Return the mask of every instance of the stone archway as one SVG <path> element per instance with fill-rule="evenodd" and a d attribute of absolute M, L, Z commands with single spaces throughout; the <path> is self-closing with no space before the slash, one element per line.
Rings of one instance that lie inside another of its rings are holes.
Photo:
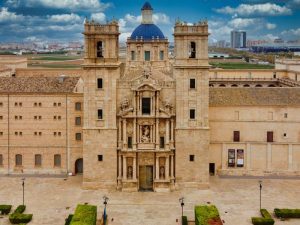
<path fill-rule="evenodd" d="M 76 160 L 75 165 L 75 174 L 82 174 L 83 172 L 83 158 L 80 158 Z"/>

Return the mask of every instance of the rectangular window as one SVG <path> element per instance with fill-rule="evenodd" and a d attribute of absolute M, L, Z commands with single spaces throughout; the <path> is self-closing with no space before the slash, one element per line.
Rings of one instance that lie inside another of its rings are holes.
<path fill-rule="evenodd" d="M 0 102 L 0 107 L 4 106 L 3 105 L 3 102 Z"/>
<path fill-rule="evenodd" d="M 132 147 L 132 137 L 128 137 L 128 148 L 131 149 Z"/>
<path fill-rule="evenodd" d="M 82 139 L 82 134 L 80 133 L 76 133 L 75 136 L 76 140 L 79 141 Z"/>
<path fill-rule="evenodd" d="M 41 166 L 42 164 L 42 156 L 40 154 L 36 154 L 35 157 L 35 166 Z"/>
<path fill-rule="evenodd" d="M 288 113 L 284 113 L 284 118 L 288 118 Z"/>
<path fill-rule="evenodd" d="M 191 42 L 190 45 L 189 59 L 190 58 L 196 58 L 196 43 L 195 42 Z"/>
<path fill-rule="evenodd" d="M 16 166 L 22 166 L 22 155 L 18 154 L 15 156 L 15 162 Z"/>
<path fill-rule="evenodd" d="M 142 114 L 145 115 L 150 115 L 151 111 L 151 98 L 142 98 Z"/>
<path fill-rule="evenodd" d="M 97 44 L 97 57 L 99 58 L 103 58 L 103 53 L 104 43 L 102 41 L 98 41 Z"/>
<path fill-rule="evenodd" d="M 0 132 L 0 136 L 3 136 L 3 132 Z"/>
<path fill-rule="evenodd" d="M 165 138 L 164 137 L 160 137 L 160 148 L 164 149 L 163 148 L 165 147 Z"/>
<path fill-rule="evenodd" d="M 102 89 L 103 87 L 103 79 L 102 78 L 98 78 L 97 81 L 97 87 L 98 89 Z"/>
<path fill-rule="evenodd" d="M 196 80 L 194 79 L 190 79 L 190 89 L 195 89 L 196 87 Z"/>
<path fill-rule="evenodd" d="M 164 60 L 164 51 L 160 51 L 160 60 Z"/>
<path fill-rule="evenodd" d="M 57 167 L 61 167 L 61 155 L 57 154 L 55 155 L 54 156 L 54 166 Z"/>
<path fill-rule="evenodd" d="M 136 58 L 135 51 L 131 51 L 131 59 L 132 61 L 136 60 Z"/>
<path fill-rule="evenodd" d="M 195 156 L 194 155 L 191 155 L 190 154 L 189 159 L 192 163 L 195 159 Z"/>
<path fill-rule="evenodd" d="M 240 142 L 240 131 L 234 131 L 233 134 L 233 141 L 236 142 Z"/>
<path fill-rule="evenodd" d="M 98 161 L 103 161 L 103 155 L 98 155 Z"/>
<path fill-rule="evenodd" d="M 77 111 L 81 111 L 81 103 L 80 102 L 76 102 L 75 105 L 75 110 Z"/>
<path fill-rule="evenodd" d="M 0 154 L 0 166 L 3 166 L 3 156 L 4 155 Z"/>
<path fill-rule="evenodd" d="M 273 136 L 273 131 L 268 131 L 267 134 L 267 142 L 273 142 L 274 141 L 273 138 L 274 134 Z"/>
<path fill-rule="evenodd" d="M 190 119 L 195 119 L 195 109 L 190 109 Z"/>
<path fill-rule="evenodd" d="M 242 149 L 237 149 L 237 167 L 243 167 L 244 165 L 244 150 Z"/>
<path fill-rule="evenodd" d="M 0 116 L 0 120 L 3 120 L 3 116 Z"/>
<path fill-rule="evenodd" d="M 77 126 L 81 125 L 81 117 L 76 117 L 75 120 L 75 125 L 77 125 Z"/>
<path fill-rule="evenodd" d="M 103 110 L 102 109 L 98 109 L 98 120 L 102 120 L 103 118 Z"/>
<path fill-rule="evenodd" d="M 228 167 L 235 167 L 235 149 L 229 149 L 228 152 Z"/>
<path fill-rule="evenodd" d="M 151 56 L 150 51 L 145 51 L 144 55 L 145 53 L 145 61 L 150 61 Z"/>

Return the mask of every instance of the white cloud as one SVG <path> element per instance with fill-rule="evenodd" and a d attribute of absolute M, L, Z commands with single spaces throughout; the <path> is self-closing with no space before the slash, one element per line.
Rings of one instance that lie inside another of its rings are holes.
<path fill-rule="evenodd" d="M 272 41 L 274 41 L 274 40 L 279 38 L 279 37 L 272 34 L 267 34 L 263 36 L 260 38 Z"/>
<path fill-rule="evenodd" d="M 106 20 L 106 15 L 104 13 L 100 12 L 96 13 L 94 13 L 91 15 L 91 19 L 95 21 L 100 23 L 104 23 Z"/>
<path fill-rule="evenodd" d="M 292 14 L 292 11 L 288 7 L 270 3 L 265 3 L 263 4 L 256 4 L 252 5 L 248 4 L 240 4 L 237 8 L 233 8 L 229 6 L 223 7 L 225 8 L 216 9 L 217 12 L 225 14 L 236 15 L 234 14 L 245 17 L 246 16 L 258 15 L 265 16 L 273 16 L 284 15 L 288 15 Z"/>
<path fill-rule="evenodd" d="M 169 16 L 165 15 L 167 14 L 161 13 L 154 13 L 153 16 L 153 22 L 156 24 L 171 24 Z"/>
<path fill-rule="evenodd" d="M 268 23 L 266 23 L 266 28 L 269 30 L 275 29 L 277 26 L 276 24 Z"/>
<path fill-rule="evenodd" d="M 22 15 L 17 15 L 16 13 L 8 11 L 8 8 L 4 7 L 0 8 L 0 22 L 5 22 L 9 21 L 13 22 L 22 20 L 25 17 Z"/>
<path fill-rule="evenodd" d="M 79 15 L 72 13 L 70 14 L 64 14 L 56 15 L 52 15 L 48 17 L 49 19 L 49 21 L 59 23 L 75 23 L 81 21 L 82 21 L 82 19 Z"/>
<path fill-rule="evenodd" d="M 111 5 L 109 3 L 105 4 L 100 2 L 100 0 L 26 0 L 26 6 L 30 7 L 41 6 L 60 9 L 64 8 L 76 10 L 89 10 L 87 9 L 101 11 L 105 9 Z"/>
<path fill-rule="evenodd" d="M 235 29 L 243 29 L 247 27 L 252 26 L 258 23 L 261 20 L 254 18 L 245 18 L 247 19 L 243 18 L 236 18 L 232 20 L 229 23 L 230 27 L 231 26 Z"/>
<path fill-rule="evenodd" d="M 296 28 L 298 29 L 294 29 L 286 30 L 281 32 L 281 35 L 286 36 L 295 36 L 299 38 L 300 34 L 300 28 Z"/>

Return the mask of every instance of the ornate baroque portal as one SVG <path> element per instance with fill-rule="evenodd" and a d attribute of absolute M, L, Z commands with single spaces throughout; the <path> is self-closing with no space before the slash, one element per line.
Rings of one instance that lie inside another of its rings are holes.
<path fill-rule="evenodd" d="M 174 164 L 175 157 L 174 132 L 175 113 L 173 105 L 169 102 L 161 98 L 161 92 L 162 86 L 157 80 L 153 79 L 149 72 L 144 71 L 143 75 L 128 82 L 128 87 L 130 87 L 129 96 L 124 96 L 120 104 L 118 116 L 118 189 L 125 191 L 147 191 L 172 190 L 174 187 L 174 173 L 175 169 Z"/>

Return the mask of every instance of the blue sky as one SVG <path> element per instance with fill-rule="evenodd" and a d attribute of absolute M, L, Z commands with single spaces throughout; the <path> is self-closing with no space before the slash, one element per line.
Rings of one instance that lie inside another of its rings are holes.
<path fill-rule="evenodd" d="M 140 21 L 140 10 L 145 1 L 143 0 L 0 0 L 0 42 L 7 42 L 16 41 L 20 42 L 33 41 L 41 42 L 46 41 L 54 42 L 59 41 L 82 41 L 82 36 L 83 22 L 85 17 L 103 23 L 114 18 L 119 21 L 121 34 L 120 39 L 123 43 Z M 172 31 L 176 19 L 192 23 L 204 19 L 209 20 L 209 29 L 211 33 L 210 41 L 223 40 L 229 40 L 230 36 L 230 31 L 234 29 L 247 31 L 248 39 L 273 39 L 279 37 L 289 40 L 300 39 L 300 0 L 275 0 L 271 1 L 261 0 L 183 0 L 178 1 L 174 0 L 154 0 L 149 1 L 154 9 L 154 21 L 162 30 L 167 37 L 172 41 Z"/>

